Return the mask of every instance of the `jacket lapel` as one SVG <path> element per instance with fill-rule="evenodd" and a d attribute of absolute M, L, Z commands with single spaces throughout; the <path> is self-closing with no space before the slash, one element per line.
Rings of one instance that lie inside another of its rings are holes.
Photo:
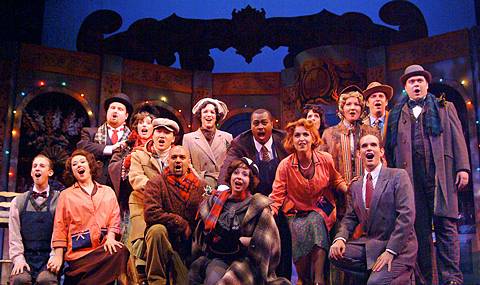
<path fill-rule="evenodd" d="M 150 163 L 155 167 L 158 172 L 158 173 L 162 173 L 162 167 L 160 166 L 158 161 L 157 160 L 157 159 L 152 156 L 150 156 Z"/>
<path fill-rule="evenodd" d="M 206 140 L 200 129 L 194 132 L 195 136 L 194 137 L 194 141 L 201 150 L 209 157 L 212 162 L 216 164 L 216 160 L 212 150 L 213 144 L 214 142 L 212 142 L 212 147 L 210 147 L 210 146 Z M 217 137 L 218 130 L 217 132 L 216 130 L 214 141 Z"/>
<path fill-rule="evenodd" d="M 364 224 L 366 223 L 367 219 L 367 213 L 363 199 L 362 191 L 363 183 L 363 177 L 357 180 L 357 183 L 353 183 L 352 186 L 352 193 L 356 193 L 353 197 L 354 201 L 352 201 L 354 206 L 357 205 L 356 208 L 358 214 L 359 222 L 359 223 Z"/>
<path fill-rule="evenodd" d="M 368 233 L 370 226 L 371 228 L 371 222 L 369 221 L 373 221 L 373 218 L 375 215 L 380 198 L 382 194 L 385 190 L 388 183 L 387 174 L 387 170 L 386 166 L 383 165 L 381 169 L 373 192 L 372 199 L 370 203 L 370 208 L 368 214 L 368 222 L 367 231 Z"/>
<path fill-rule="evenodd" d="M 213 155 L 213 160 L 214 164 L 218 167 L 222 166 L 221 165 L 217 165 L 216 156 L 215 158 L 215 153 L 213 153 L 213 150 L 223 151 L 227 147 L 224 145 L 226 141 L 223 136 L 225 135 L 219 130 L 216 130 L 214 139 L 211 146 L 209 146 L 212 157 Z"/>

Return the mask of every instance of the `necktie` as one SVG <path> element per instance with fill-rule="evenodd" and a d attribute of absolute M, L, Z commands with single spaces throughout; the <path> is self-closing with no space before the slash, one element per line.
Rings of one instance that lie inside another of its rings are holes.
<path fill-rule="evenodd" d="M 373 124 L 373 126 L 377 128 L 378 129 L 382 128 L 381 127 L 380 125 L 381 123 L 380 119 L 376 119 Z"/>
<path fill-rule="evenodd" d="M 113 129 L 112 132 L 111 140 L 112 144 L 116 144 L 118 141 L 118 131 L 117 129 Z"/>
<path fill-rule="evenodd" d="M 264 146 L 266 145 L 262 145 L 260 152 L 261 152 L 261 157 L 262 161 L 266 161 L 267 162 L 271 160 L 270 155 L 268 149 Z"/>
<path fill-rule="evenodd" d="M 365 202 L 367 210 L 369 207 L 370 209 L 370 204 L 373 193 L 374 188 L 373 185 L 372 177 L 370 173 L 368 173 L 366 179 L 367 177 L 366 184 Z"/>
<path fill-rule="evenodd" d="M 47 197 L 47 192 L 45 191 L 40 193 L 38 192 L 33 191 L 31 195 L 34 200 L 35 200 L 40 197 L 42 197 L 46 199 Z"/>

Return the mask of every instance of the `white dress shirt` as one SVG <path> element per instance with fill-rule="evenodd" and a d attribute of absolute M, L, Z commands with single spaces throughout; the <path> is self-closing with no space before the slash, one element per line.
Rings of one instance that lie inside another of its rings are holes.
<path fill-rule="evenodd" d="M 370 173 L 372 177 L 372 181 L 374 189 L 376 189 L 375 188 L 378 178 L 382 165 L 382 163 L 379 163 L 373 171 L 369 172 L 365 169 L 363 180 L 362 189 L 362 199 L 365 207 L 366 203 L 366 185 L 367 177 L 368 173 Z"/>
<path fill-rule="evenodd" d="M 113 134 L 113 130 L 115 129 L 117 130 L 118 142 L 123 137 L 124 133 L 125 125 L 123 125 L 117 128 L 113 128 L 113 127 L 107 125 L 107 130 L 108 136 L 111 140 L 111 138 Z M 108 145 L 104 147 L 103 154 L 105 155 L 112 155 L 113 151 L 113 145 Z"/>
<path fill-rule="evenodd" d="M 416 105 L 418 106 L 416 106 L 413 108 L 412 109 L 413 114 L 416 120 L 422 112 L 423 111 L 423 107 Z"/>
<path fill-rule="evenodd" d="M 261 149 L 263 145 L 266 147 L 269 153 L 270 158 L 273 159 L 274 157 L 272 148 L 273 144 L 273 137 L 271 136 L 269 140 L 264 144 L 262 144 L 259 142 L 253 137 L 253 139 L 257 153 L 261 154 Z M 262 158 L 260 154 L 260 159 Z"/>

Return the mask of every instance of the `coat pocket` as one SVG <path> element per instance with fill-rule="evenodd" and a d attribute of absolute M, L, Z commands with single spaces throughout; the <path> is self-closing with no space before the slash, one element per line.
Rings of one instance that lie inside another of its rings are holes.
<path fill-rule="evenodd" d="M 72 238 L 72 251 L 75 251 L 86 248 L 91 248 L 92 246 L 90 231 L 88 230 L 87 230 L 82 232 L 78 233 L 72 235 L 71 240 Z"/>

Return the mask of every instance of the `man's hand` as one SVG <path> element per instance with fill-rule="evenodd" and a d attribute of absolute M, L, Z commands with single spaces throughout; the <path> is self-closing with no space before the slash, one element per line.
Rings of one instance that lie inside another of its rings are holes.
<path fill-rule="evenodd" d="M 468 185 L 469 177 L 468 172 L 464 171 L 458 171 L 456 177 L 456 181 L 455 183 L 459 191 L 463 189 Z"/>
<path fill-rule="evenodd" d="M 30 267 L 29 266 L 26 262 L 27 261 L 21 261 L 16 263 L 15 263 L 11 273 L 11 275 L 15 275 L 20 274 L 24 272 L 24 269 L 26 269 L 26 271 L 30 271 Z"/>
<path fill-rule="evenodd" d="M 56 274 L 59 272 L 63 264 L 63 256 L 61 255 L 57 255 L 57 254 L 50 257 L 47 264 L 47 270 L 48 270 Z"/>
<path fill-rule="evenodd" d="M 103 247 L 104 247 L 104 250 L 110 252 L 108 253 L 112 254 L 117 252 L 117 247 L 122 249 L 123 245 L 121 242 L 115 240 L 115 238 L 108 236 L 107 237 L 107 238 Z"/>
<path fill-rule="evenodd" d="M 345 251 L 346 246 L 344 241 L 341 239 L 337 239 L 333 244 L 330 249 L 330 258 L 332 258 L 336 260 L 340 260 L 342 258 Z"/>
<path fill-rule="evenodd" d="M 372 271 L 377 272 L 382 270 L 383 266 L 387 265 L 387 269 L 389 273 L 391 271 L 391 267 L 394 256 L 393 254 L 387 251 L 384 251 L 377 259 L 375 263 L 372 268 Z"/>
<path fill-rule="evenodd" d="M 252 238 L 250 237 L 240 237 L 239 239 L 242 245 L 246 247 L 248 247 L 250 244 L 250 242 Z"/>
<path fill-rule="evenodd" d="M 189 225 L 188 224 L 184 232 L 184 236 L 187 241 L 190 237 L 192 232 Z"/>

